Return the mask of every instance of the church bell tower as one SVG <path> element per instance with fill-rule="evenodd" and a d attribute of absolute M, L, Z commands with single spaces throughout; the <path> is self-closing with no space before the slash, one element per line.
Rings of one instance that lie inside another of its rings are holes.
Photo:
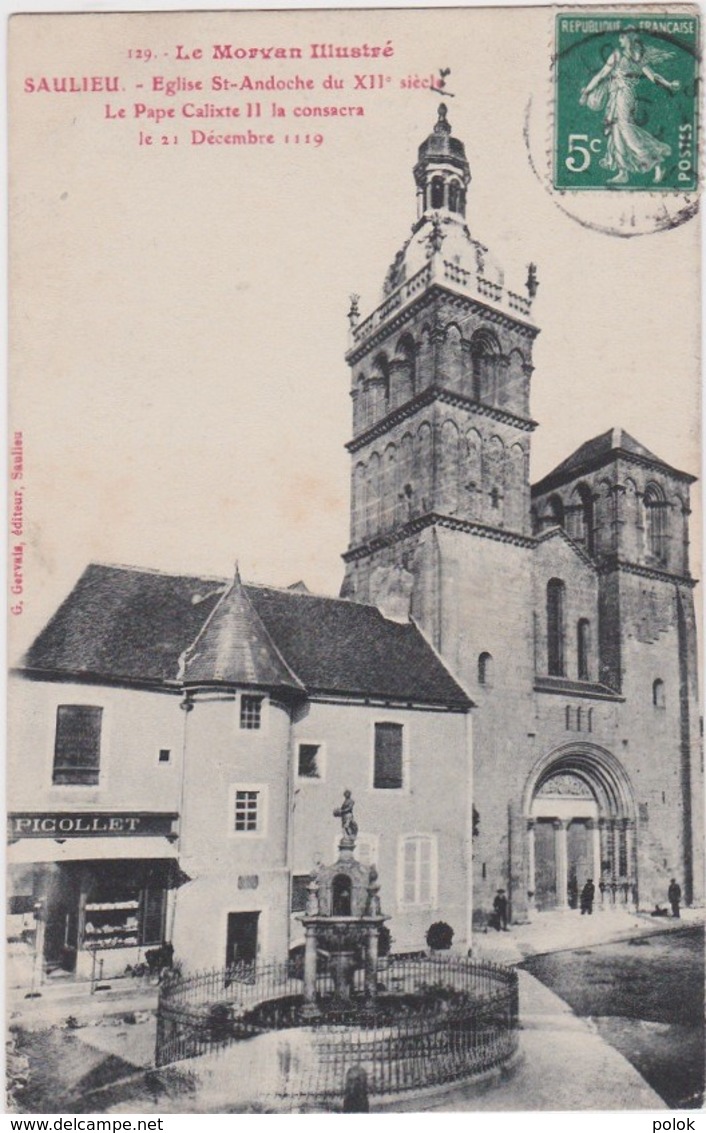
<path fill-rule="evenodd" d="M 480 607 L 491 605 L 488 573 L 507 572 L 510 588 L 521 571 L 529 588 L 528 551 L 530 547 L 529 441 L 535 424 L 528 414 L 533 343 L 538 331 L 530 316 L 537 285 L 535 266 L 530 264 L 524 291 L 508 289 L 502 269 L 470 229 L 466 211 L 471 172 L 463 141 L 454 136 L 443 103 L 431 132 L 419 148 L 414 174 L 418 217 L 385 276 L 381 303 L 363 319 L 355 296 L 349 314 L 353 436 L 347 446 L 352 458 L 351 523 L 343 595 L 379 605 L 389 617 L 412 615 L 455 671 L 465 679 L 476 672 L 483 634 L 473 628 Z"/>

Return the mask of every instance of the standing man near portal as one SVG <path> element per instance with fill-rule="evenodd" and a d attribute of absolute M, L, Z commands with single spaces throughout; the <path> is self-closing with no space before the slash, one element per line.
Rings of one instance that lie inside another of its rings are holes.
<path fill-rule="evenodd" d="M 497 892 L 493 905 L 495 916 L 495 926 L 497 931 L 508 931 L 508 904 L 504 889 L 500 888 Z"/>
<path fill-rule="evenodd" d="M 680 914 L 681 889 L 675 878 L 672 878 L 668 890 L 668 897 L 672 910 L 673 917 L 680 919 Z"/>

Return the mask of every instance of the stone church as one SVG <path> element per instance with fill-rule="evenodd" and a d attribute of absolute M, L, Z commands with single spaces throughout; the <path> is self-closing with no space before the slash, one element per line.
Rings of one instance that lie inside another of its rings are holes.
<path fill-rule="evenodd" d="M 538 275 L 532 263 L 523 289 L 512 291 L 488 249 L 470 232 L 465 211 L 472 174 L 462 141 L 454 136 L 443 104 L 414 166 L 418 218 L 385 277 L 381 306 L 362 319 L 354 296 L 349 316 L 353 435 L 350 441 L 352 507 L 343 596 L 375 604 L 393 618 L 410 614 L 473 698 L 475 833 L 473 855 L 473 908 L 488 910 L 497 885 L 508 889 L 514 919 L 523 919 L 529 910 L 572 905 L 588 877 L 595 879 L 598 902 L 608 905 L 665 902 L 669 879 L 679 877 L 687 902 L 702 899 L 702 778 L 693 587 L 688 565 L 690 475 L 670 466 L 619 427 L 589 440 L 537 483 L 530 485 L 532 349 L 539 329 L 531 317 Z M 440 776 L 447 755 L 437 751 Z"/>

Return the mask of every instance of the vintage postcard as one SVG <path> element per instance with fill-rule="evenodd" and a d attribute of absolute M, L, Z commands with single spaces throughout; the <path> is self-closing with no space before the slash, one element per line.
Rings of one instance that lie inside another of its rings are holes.
<path fill-rule="evenodd" d="M 700 550 L 700 13 L 692 4 L 639 6 L 17 14 L 9 24 L 10 375 L 8 616 L 10 631 L 7 857 L 8 1107 L 18 1113 L 140 1114 L 693 1109 L 702 1106 L 704 847 L 698 660 Z"/>

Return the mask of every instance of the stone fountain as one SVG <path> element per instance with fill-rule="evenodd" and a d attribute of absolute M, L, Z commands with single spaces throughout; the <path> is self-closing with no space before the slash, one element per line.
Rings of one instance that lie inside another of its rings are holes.
<path fill-rule="evenodd" d="M 319 1014 L 316 997 L 318 951 L 329 954 L 329 970 L 333 980 L 335 1005 L 342 1009 L 351 1004 L 354 978 L 361 950 L 365 957 L 364 997 L 367 1008 L 374 1006 L 377 990 L 377 964 L 380 929 L 388 918 L 381 913 L 377 868 L 373 865 L 366 867 L 355 859 L 354 854 L 358 827 L 353 815 L 354 802 L 350 791 L 346 789 L 342 805 L 334 811 L 334 816 L 341 819 L 342 829 L 338 858 L 334 864 L 318 866 L 312 874 L 308 887 L 306 911 L 300 918 L 305 930 L 304 985 L 304 1014 L 315 1019 Z"/>

